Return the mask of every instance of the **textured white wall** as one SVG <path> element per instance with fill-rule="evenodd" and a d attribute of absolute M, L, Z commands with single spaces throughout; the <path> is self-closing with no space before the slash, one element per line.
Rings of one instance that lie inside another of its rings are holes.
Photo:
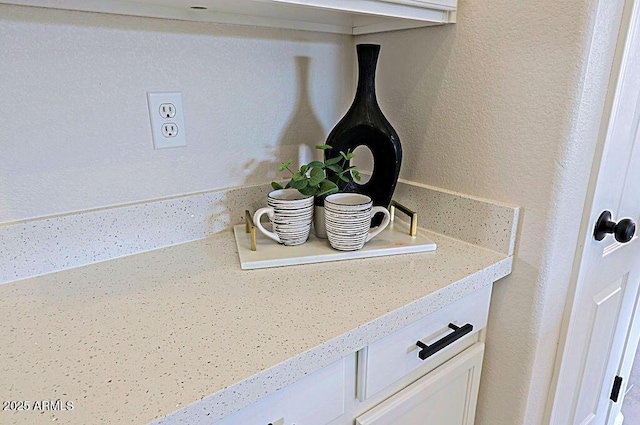
<path fill-rule="evenodd" d="M 506 0 L 460 1 L 457 25 L 358 37 L 356 42 L 376 42 L 382 44 L 377 85 L 380 105 L 400 135 L 404 151 L 403 178 L 480 196 L 513 203 L 523 207 L 513 274 L 495 285 L 487 339 L 487 347 L 476 423 L 480 425 L 541 425 L 551 383 L 562 316 L 597 137 L 612 52 L 612 43 L 606 43 L 599 59 L 589 58 L 597 0 L 518 2 Z M 603 21 L 615 22 L 615 16 L 604 16 Z M 588 63 L 593 66 L 588 76 Z"/>
<path fill-rule="evenodd" d="M 278 162 L 298 155 L 298 146 L 320 144 L 349 104 L 353 85 L 353 39 L 348 36 L 104 15 L 0 5 L 0 148 L 0 223 L 4 222 L 251 183 L 260 183 L 276 176 Z M 182 91 L 188 142 L 187 148 L 153 150 L 146 98 L 146 91 Z"/>

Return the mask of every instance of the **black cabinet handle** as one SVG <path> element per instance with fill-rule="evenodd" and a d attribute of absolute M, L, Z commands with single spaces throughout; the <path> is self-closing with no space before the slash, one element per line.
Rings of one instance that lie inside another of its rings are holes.
<path fill-rule="evenodd" d="M 420 359 L 424 360 L 461 338 L 473 330 L 473 324 L 468 323 L 461 327 L 455 325 L 451 323 L 447 326 L 455 331 L 445 336 L 431 345 L 427 345 L 419 341 L 415 342 L 417 346 L 422 349 L 418 354 Z"/>

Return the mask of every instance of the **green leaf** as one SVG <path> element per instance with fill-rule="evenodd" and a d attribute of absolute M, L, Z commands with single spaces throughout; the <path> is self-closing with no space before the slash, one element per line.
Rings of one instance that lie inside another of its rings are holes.
<path fill-rule="evenodd" d="M 326 144 L 322 145 L 316 145 L 315 148 L 321 150 L 326 150 L 331 149 L 333 148 L 329 145 Z"/>
<path fill-rule="evenodd" d="M 352 153 L 351 152 L 345 153 L 342 151 L 340 151 L 340 154 L 344 159 L 348 161 L 348 160 L 352 159 L 355 155 Z"/>
<path fill-rule="evenodd" d="M 319 161 L 313 161 L 309 163 L 306 165 L 310 168 L 316 167 L 320 168 L 324 168 L 324 163 Z"/>
<path fill-rule="evenodd" d="M 276 190 L 283 189 L 282 185 L 278 184 L 280 183 L 275 182 L 271 182 L 271 185 L 274 190 Z"/>
<path fill-rule="evenodd" d="M 309 181 L 309 185 L 312 186 L 316 186 L 325 179 L 324 171 L 320 168 L 315 167 L 311 169 Z"/>
<path fill-rule="evenodd" d="M 341 166 L 336 164 L 334 164 L 326 166 L 326 168 L 336 173 L 341 173 L 343 170 Z"/>
<path fill-rule="evenodd" d="M 317 192 L 317 188 L 314 186 L 307 186 L 299 190 L 299 192 L 304 195 L 308 196 L 312 196 L 316 194 Z"/>
<path fill-rule="evenodd" d="M 317 193 L 316 192 L 316 196 L 324 196 L 339 192 L 338 191 L 338 186 L 334 183 L 326 179 L 321 182 L 321 183 Z"/>
<path fill-rule="evenodd" d="M 306 175 L 302 173 L 298 172 L 293 175 L 292 180 L 297 182 L 298 181 L 302 181 L 300 180 L 306 179 Z"/>
<path fill-rule="evenodd" d="M 341 172 L 343 174 L 347 172 L 355 169 L 357 167 L 353 166 L 351 166 L 345 169 Z"/>
<path fill-rule="evenodd" d="M 325 179 L 337 185 L 340 181 L 340 180 L 335 173 L 334 175 L 329 176 Z"/>
<path fill-rule="evenodd" d="M 306 179 L 295 181 L 297 180 L 293 180 L 289 183 L 292 188 L 300 190 L 303 189 L 308 186 L 308 179 L 304 178 Z"/>
<path fill-rule="evenodd" d="M 356 170 L 351 170 L 351 174 L 353 178 L 356 182 L 359 182 L 361 179 L 360 173 Z"/>
<path fill-rule="evenodd" d="M 286 189 L 291 188 L 291 184 L 292 180 L 290 180 L 286 185 L 285 187 Z"/>
<path fill-rule="evenodd" d="M 301 174 L 305 174 L 308 171 L 309 167 L 308 165 L 302 165 L 300 168 L 300 172 Z"/>
<path fill-rule="evenodd" d="M 342 174 L 339 174 L 339 179 L 343 181 L 348 183 L 349 181 L 349 179 Z"/>
<path fill-rule="evenodd" d="M 288 160 L 287 162 L 281 164 L 278 169 L 281 172 L 285 170 L 291 165 L 293 161 L 292 160 Z"/>
<path fill-rule="evenodd" d="M 338 156 L 339 157 L 336 157 L 329 159 L 324 162 L 326 166 L 336 164 L 342 160 L 342 157 Z"/>

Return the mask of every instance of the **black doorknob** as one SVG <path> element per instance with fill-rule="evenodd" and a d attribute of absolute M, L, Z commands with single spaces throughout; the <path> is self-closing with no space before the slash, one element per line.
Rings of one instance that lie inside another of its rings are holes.
<path fill-rule="evenodd" d="M 597 220 L 594 231 L 594 239 L 601 242 L 608 233 L 613 233 L 616 240 L 621 243 L 629 242 L 633 238 L 636 229 L 636 225 L 632 220 L 627 218 L 621 220 L 617 223 L 611 220 L 611 212 L 606 210 L 605 210 Z"/>

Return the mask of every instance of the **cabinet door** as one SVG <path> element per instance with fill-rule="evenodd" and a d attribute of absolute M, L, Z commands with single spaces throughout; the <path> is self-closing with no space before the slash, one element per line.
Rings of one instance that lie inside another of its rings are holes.
<path fill-rule="evenodd" d="M 345 360 L 342 359 L 267 397 L 215 423 L 214 425 L 325 425 L 344 413 L 345 409 L 345 397 L 344 393 L 345 379 Z"/>
<path fill-rule="evenodd" d="M 472 425 L 474 421 L 480 374 L 484 350 L 484 344 L 478 343 L 471 347 L 425 376 L 356 419 L 356 425 L 396 425 L 419 424 L 455 425 Z"/>

